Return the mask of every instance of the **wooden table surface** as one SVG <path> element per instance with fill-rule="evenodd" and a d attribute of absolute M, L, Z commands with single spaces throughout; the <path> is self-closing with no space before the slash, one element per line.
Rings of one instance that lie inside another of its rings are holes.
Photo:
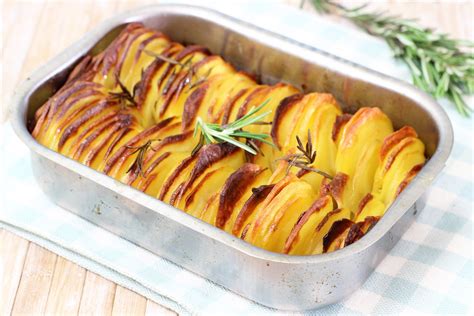
<path fill-rule="evenodd" d="M 0 277 L 2 275 L 0 293 L 0 315 L 17 314 L 67 314 L 162 315 L 170 315 L 175 313 L 135 293 L 97 275 L 35 244 L 4 230 L 0 230 Z M 101 21 L 114 14 L 131 7 L 158 2 L 156 1 L 67 1 L 63 0 L 35 1 L 15 1 L 7 0 L 2 2 L 2 50 L 3 78 L 1 98 L 3 111 L 15 86 L 37 67 L 75 41 Z M 474 3 L 470 1 L 395 1 L 373 1 L 371 8 L 381 9 L 410 18 L 418 18 L 422 24 L 449 33 L 458 38 L 473 39 L 474 25 Z M 348 5 L 357 5 L 365 1 L 338 1 Z M 285 0 L 289 4 L 296 7 L 300 5 L 300 0 Z M 304 10 L 315 12 L 307 0 L 303 6 Z"/>

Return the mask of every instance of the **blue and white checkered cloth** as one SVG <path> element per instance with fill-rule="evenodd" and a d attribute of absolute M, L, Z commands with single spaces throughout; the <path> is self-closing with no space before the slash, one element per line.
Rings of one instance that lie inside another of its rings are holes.
<path fill-rule="evenodd" d="M 466 313 L 473 314 L 473 272 L 472 248 L 473 232 L 473 163 L 472 158 L 473 120 L 460 117 L 451 104 L 445 103 L 446 108 L 454 126 L 455 142 L 452 154 L 445 168 L 429 192 L 426 206 L 414 223 L 363 286 L 344 301 L 315 311 L 314 314 L 325 313 Z M 0 226 L 47 248 L 86 268 L 137 292 L 181 314 L 249 314 L 278 312 L 263 307 L 232 293 L 165 260 L 77 217 L 50 202 L 33 179 L 28 150 L 17 138 L 7 123 L 0 130 L 2 138 L 0 146 L 1 171 L 0 192 Z M 351 28 L 344 27 L 320 17 L 268 1 L 254 1 L 250 2 L 212 5 L 226 13 L 354 62 L 395 77 L 409 81 L 409 73 L 403 65 L 394 61 L 388 48 L 383 42 Z"/>

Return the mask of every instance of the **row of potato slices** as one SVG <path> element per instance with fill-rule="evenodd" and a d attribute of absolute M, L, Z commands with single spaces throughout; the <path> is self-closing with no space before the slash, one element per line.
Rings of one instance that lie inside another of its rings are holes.
<path fill-rule="evenodd" d="M 313 166 L 336 176 L 331 183 L 315 173 L 302 173 L 292 168 L 286 176 L 286 162 L 281 161 L 274 166 L 263 163 L 245 163 L 246 157 L 242 151 L 226 144 L 208 145 L 194 156 L 189 155 L 196 142 L 191 131 L 176 134 L 176 118 L 168 119 L 141 132 L 137 131 L 117 144 L 106 159 L 95 160 L 93 167 L 193 215 L 265 249 L 292 254 L 313 254 L 323 252 L 323 238 L 334 224 L 333 230 L 340 233 L 326 248 L 326 252 L 343 246 L 356 236 L 360 237 L 374 220 L 380 216 L 402 189 L 402 185 L 410 180 L 424 160 L 424 150 L 413 129 L 406 127 L 392 134 L 390 123 L 382 112 L 375 108 L 361 109 L 347 121 L 336 122 L 341 116 L 323 114 L 328 107 L 338 114 L 337 104 L 330 102 L 315 102 L 310 106 L 304 106 L 301 111 L 286 111 L 282 121 L 292 121 L 302 130 L 299 134 L 305 143 L 306 134 L 301 132 L 311 126 L 326 124 L 333 127 L 311 130 L 313 141 L 318 151 L 317 159 Z M 113 142 L 108 130 L 92 124 L 97 129 L 92 129 L 87 137 L 84 132 L 73 138 L 74 143 L 63 147 L 61 152 L 86 164 L 90 161 L 90 153 L 99 149 L 100 156 L 105 156 Z M 143 160 L 143 174 L 128 171 L 136 159 L 135 147 L 142 145 L 151 139 L 163 139 L 152 145 L 153 150 L 148 151 Z M 275 143 L 280 140 L 286 142 L 281 152 L 268 147 L 261 150 L 272 152 L 275 157 L 294 150 L 292 140 L 277 137 Z M 305 127 L 294 116 L 304 118 L 313 117 Z M 342 230 L 339 226 L 348 222 L 342 219 L 352 219 L 356 222 Z M 326 99 L 325 95 L 311 94 L 307 98 Z M 94 139 L 88 146 L 83 146 L 92 134 Z M 334 148 L 333 156 L 321 148 Z M 378 134 L 385 129 L 384 135 Z M 259 154 L 255 160 L 262 158 Z"/>
<path fill-rule="evenodd" d="M 45 145 L 81 162 L 116 178 L 265 249 L 292 254 L 313 254 L 323 252 L 323 237 L 327 234 L 330 242 L 325 249 L 330 251 L 343 246 L 365 231 L 385 210 L 424 163 L 424 148 L 413 129 L 406 127 L 394 133 L 390 120 L 377 108 L 360 110 L 352 117 L 343 114 L 332 97 L 325 94 L 296 94 L 297 90 L 289 85 L 262 86 L 256 84 L 250 77 L 236 71 L 217 56 L 210 56 L 200 48 L 188 49 L 137 26 L 116 41 L 120 44 L 112 45 L 74 80 L 37 112 L 33 135 Z M 246 163 L 246 156 L 242 151 L 225 144 L 204 146 L 196 156 L 189 155 L 196 142 L 191 131 L 197 115 L 222 124 L 231 121 L 268 98 L 267 109 L 273 110 L 268 119 L 273 126 L 251 126 L 250 131 L 270 133 L 278 149 L 262 144 L 261 149 L 264 154 L 252 158 L 252 164 Z M 331 182 L 314 173 L 303 173 L 292 168 L 287 176 L 285 162 L 275 163 L 275 159 L 295 150 L 297 134 L 304 143 L 309 129 L 318 154 L 314 166 L 334 176 Z M 143 54 L 144 47 L 157 53 L 166 54 L 184 63 L 179 55 L 193 59 L 187 65 L 199 65 L 190 79 L 198 82 L 193 88 L 182 88 L 189 70 Z M 124 107 L 119 102 L 110 100 L 109 91 L 119 92 L 114 71 L 130 91 L 136 91 L 137 107 Z M 143 159 L 143 174 L 128 171 L 138 155 L 135 148 L 157 138 L 162 140 L 154 143 Z M 92 66 L 92 76 L 86 77 Z"/>
<path fill-rule="evenodd" d="M 49 147 L 57 151 L 70 151 L 69 147 L 76 148 L 79 144 L 71 139 L 78 134 L 84 137 L 93 134 L 88 127 L 110 129 L 112 125 L 116 133 L 126 129 L 127 133 L 121 136 L 120 141 L 125 142 L 150 126 L 152 130 L 158 122 L 164 122 L 172 118 L 176 118 L 171 124 L 165 127 L 169 135 L 182 133 L 193 129 L 196 118 L 201 117 L 204 121 L 225 124 L 234 120 L 246 113 L 252 107 L 268 101 L 265 111 L 274 111 L 282 99 L 300 92 L 294 87 L 287 84 L 279 84 L 272 86 L 258 84 L 246 73 L 238 72 L 220 57 L 211 54 L 204 48 L 197 46 L 185 47 L 178 43 L 171 42 L 166 36 L 134 23 L 127 26 L 121 34 L 104 52 L 93 58 L 86 58 L 76 67 L 65 86 L 37 111 L 33 134 L 38 140 L 47 142 Z M 134 95 L 136 105 L 125 108 L 116 95 L 123 92 L 117 79 Z M 95 154 L 88 163 L 95 168 L 94 159 L 99 163 L 105 158 Z M 153 57 L 148 51 L 178 62 L 177 64 Z M 84 151 L 78 150 L 74 157 L 79 156 Z M 266 120 L 271 121 L 273 114 L 269 114 Z M 258 131 L 259 127 L 253 127 L 253 131 Z"/>
<path fill-rule="evenodd" d="M 390 123 L 377 108 L 360 110 L 342 126 L 334 143 L 332 131 L 315 130 L 314 139 L 332 141 L 336 146 L 334 170 L 323 168 L 324 163 L 330 165 L 330 156 L 326 156 L 324 151 L 320 152 L 321 165 L 312 165 L 334 175 L 334 181 L 324 180 L 320 175 L 313 173 L 302 173 L 293 167 L 287 175 L 287 162 L 279 161 L 274 168 L 266 164 L 245 163 L 245 154 L 231 145 L 222 144 L 205 146 L 195 157 L 188 154 L 196 142 L 189 136 L 164 138 L 144 160 L 144 176 L 122 173 L 131 164 L 130 160 L 118 171 L 112 175 L 133 186 L 197 217 L 229 232 L 255 245 L 272 251 L 303 255 L 323 252 L 323 239 L 331 228 L 341 231 L 339 235 L 333 235 L 333 242 L 326 247 L 326 251 L 346 245 L 362 235 L 385 211 L 395 198 L 419 170 L 424 162 L 424 147 L 412 128 L 406 127 L 396 132 L 390 132 Z M 342 230 L 339 226 L 347 223 L 347 219 L 356 222 Z M 323 115 L 318 119 L 325 120 L 329 118 Z M 294 150 L 290 145 L 285 152 Z M 177 144 L 170 141 L 180 139 Z M 275 153 L 276 158 L 283 153 Z M 386 129 L 385 136 L 380 132 Z M 320 143 L 315 142 L 317 149 Z"/>

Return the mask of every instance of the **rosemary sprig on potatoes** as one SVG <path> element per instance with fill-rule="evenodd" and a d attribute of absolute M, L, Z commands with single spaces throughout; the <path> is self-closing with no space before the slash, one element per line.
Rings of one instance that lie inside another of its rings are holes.
<path fill-rule="evenodd" d="M 127 173 L 133 172 L 140 175 L 144 177 L 143 166 L 143 164 L 146 152 L 149 150 L 155 151 L 152 146 L 151 146 L 154 141 L 161 141 L 159 140 L 155 140 L 151 139 L 153 140 L 149 140 L 144 144 L 140 146 L 135 147 L 129 146 L 125 146 L 130 149 L 134 149 L 134 151 L 129 155 L 132 155 L 136 153 L 138 153 L 134 161 L 130 167 L 126 172 Z"/>
<path fill-rule="evenodd" d="M 137 102 L 135 100 L 135 93 L 136 89 L 134 87 L 133 92 L 130 92 L 127 88 L 121 81 L 118 75 L 116 75 L 116 80 L 119 86 L 121 91 L 119 92 L 108 92 L 112 99 L 117 100 L 118 100 L 123 108 L 128 105 L 137 106 Z"/>
<path fill-rule="evenodd" d="M 229 143 L 246 151 L 251 154 L 256 155 L 257 151 L 254 146 L 248 144 L 240 141 L 242 138 L 248 141 L 256 140 L 273 146 L 274 144 L 265 139 L 270 138 L 269 134 L 248 132 L 242 129 L 250 125 L 261 124 L 263 119 L 272 112 L 270 110 L 260 114 L 256 114 L 270 101 L 267 100 L 257 107 L 252 108 L 249 112 L 240 118 L 230 123 L 223 125 L 212 123 L 206 123 L 199 116 L 197 119 L 194 131 L 194 137 L 199 136 L 199 142 L 193 150 L 191 154 L 195 154 L 203 145 L 208 144 L 225 142 Z"/>
<path fill-rule="evenodd" d="M 145 53 L 150 56 L 161 60 L 168 63 L 181 66 L 183 68 L 187 67 L 186 66 L 185 64 L 178 61 L 172 58 L 154 52 L 149 50 L 144 50 Z"/>
<path fill-rule="evenodd" d="M 321 170 L 316 168 L 310 167 L 315 161 L 317 152 L 314 148 L 313 144 L 310 130 L 308 130 L 307 141 L 306 145 L 304 146 L 299 136 L 296 136 L 298 153 L 287 155 L 276 160 L 282 160 L 288 162 L 287 174 L 292 166 L 300 169 L 305 170 L 319 174 L 324 177 L 332 180 L 333 177 L 327 173 Z"/>
<path fill-rule="evenodd" d="M 184 63 L 176 60 L 172 58 L 147 50 L 143 50 L 146 54 L 167 63 L 178 66 L 182 69 L 187 69 L 189 72 L 185 80 L 185 85 L 188 84 L 188 91 L 197 86 L 198 86 L 206 81 L 210 75 L 214 67 L 209 68 L 205 75 L 199 78 L 193 82 L 191 82 L 193 77 L 195 77 L 196 73 L 191 61 L 191 58 L 186 60 Z M 173 70 L 171 77 L 175 77 L 177 73 Z M 168 82 L 172 82 L 172 80 L 168 80 Z M 166 87 L 164 90 L 168 90 Z"/>

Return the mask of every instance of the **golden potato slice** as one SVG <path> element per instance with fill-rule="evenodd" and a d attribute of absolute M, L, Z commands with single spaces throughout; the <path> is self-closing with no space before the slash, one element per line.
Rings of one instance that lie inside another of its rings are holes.
<path fill-rule="evenodd" d="M 235 172 L 235 168 L 224 166 L 209 171 L 204 174 L 188 192 L 184 193 L 182 198 L 176 206 L 177 207 L 184 210 L 191 215 L 198 217 L 206 205 L 210 196 L 220 191 L 229 176 Z"/>
<path fill-rule="evenodd" d="M 295 176 L 291 174 L 282 180 L 284 186 L 282 187 L 277 184 L 274 189 L 275 193 L 270 193 L 264 202 L 260 205 L 253 221 L 244 239 L 253 244 L 262 248 L 273 251 L 280 252 L 284 249 L 286 239 L 297 220 L 301 210 L 306 209 L 312 204 L 316 196 L 315 192 L 310 185 L 303 181 L 298 180 Z"/>
<path fill-rule="evenodd" d="M 238 148 L 226 143 L 222 143 L 220 144 L 216 144 L 204 146 L 197 154 L 197 158 L 195 160 L 195 164 L 192 164 L 192 169 L 187 168 L 188 172 L 181 172 L 177 178 L 177 180 L 173 180 L 173 185 L 168 192 L 163 195 L 162 196 L 165 201 L 169 198 L 171 205 L 179 205 L 184 201 L 185 197 L 201 179 L 205 176 L 206 172 L 210 172 L 225 166 L 234 170 L 237 170 L 244 162 L 244 153 Z M 217 192 L 220 188 L 212 188 Z"/>
<path fill-rule="evenodd" d="M 345 185 L 342 189 L 338 203 L 338 208 L 347 208 L 354 214 L 357 209 L 359 203 L 364 196 L 372 191 L 374 177 L 379 161 L 378 154 L 386 136 L 393 132 L 392 124 L 386 115 L 378 108 L 361 108 L 356 113 L 348 122 L 343 129 L 339 147 L 337 151 L 335 168 L 337 173 L 343 174 L 347 176 Z"/>
<path fill-rule="evenodd" d="M 331 196 L 326 196 L 316 200 L 309 208 L 301 213 L 298 218 L 286 240 L 283 252 L 286 253 L 301 255 L 312 254 L 315 247 L 314 243 L 317 242 L 318 237 L 320 237 L 317 230 L 318 226 L 330 211 L 334 210 Z M 314 235 L 318 235 L 315 239 Z M 322 243 L 322 237 L 320 241 Z"/>
<path fill-rule="evenodd" d="M 418 139 L 415 131 L 410 127 L 404 127 L 386 137 L 380 150 L 378 167 L 375 173 L 373 188 L 371 195 L 367 197 L 368 201 L 359 206 L 357 214 L 357 221 L 362 221 L 368 216 L 382 216 L 393 201 L 419 171 L 425 162 L 424 150 L 424 144 Z"/>

